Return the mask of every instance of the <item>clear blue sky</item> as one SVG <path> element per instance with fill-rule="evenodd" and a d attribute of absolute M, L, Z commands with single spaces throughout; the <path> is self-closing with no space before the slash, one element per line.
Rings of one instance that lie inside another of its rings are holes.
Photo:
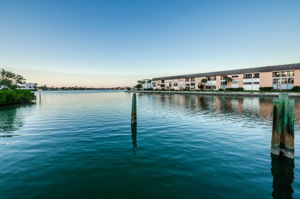
<path fill-rule="evenodd" d="M 0 67 L 23 74 L 30 81 L 60 86 L 64 85 L 97 86 L 133 85 L 137 79 L 161 76 L 239 68 L 300 62 L 300 1 L 254 0 L 249 1 L 233 0 L 209 0 L 205 1 L 181 0 L 113 0 L 99 1 L 53 0 L 49 1 L 35 0 L 0 0 Z"/>

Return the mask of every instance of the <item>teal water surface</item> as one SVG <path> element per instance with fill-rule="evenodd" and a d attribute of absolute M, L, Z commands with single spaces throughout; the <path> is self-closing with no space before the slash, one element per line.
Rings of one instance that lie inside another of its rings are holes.
<path fill-rule="evenodd" d="M 43 92 L 42 97 L 33 105 L 0 109 L 0 199 L 20 198 L 24 199 L 41 198 L 46 199 L 73 198 L 198 198 L 258 199 L 260 198 L 300 198 L 300 142 L 299 138 L 300 122 L 300 100 L 296 99 L 295 146 L 295 163 L 270 157 L 270 147 L 272 123 L 272 98 L 177 95 L 137 94 L 138 123 L 136 133 L 132 134 L 130 122 L 131 94 L 117 91 L 66 91 L 64 92 Z"/>

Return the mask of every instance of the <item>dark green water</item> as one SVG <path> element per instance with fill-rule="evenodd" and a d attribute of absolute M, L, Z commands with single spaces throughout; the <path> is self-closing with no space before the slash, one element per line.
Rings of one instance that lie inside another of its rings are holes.
<path fill-rule="evenodd" d="M 296 99 L 296 131 L 295 140 L 296 150 L 294 163 L 279 160 L 270 156 L 272 105 L 272 98 L 239 97 L 235 98 L 206 96 L 172 95 L 159 95 L 145 94 L 137 96 L 138 106 L 138 118 L 137 135 L 132 137 L 130 122 L 131 95 L 123 92 L 44 92 L 40 101 L 35 105 L 2 109 L 0 111 L 0 199 L 17 198 L 27 199 L 32 198 L 131 198 L 226 198 L 230 199 L 289 198 L 300 198 L 300 141 L 299 137 L 300 123 L 300 101 Z"/>

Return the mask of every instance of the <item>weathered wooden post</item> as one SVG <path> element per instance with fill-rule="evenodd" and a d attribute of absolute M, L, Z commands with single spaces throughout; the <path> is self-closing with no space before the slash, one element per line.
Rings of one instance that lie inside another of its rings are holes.
<path fill-rule="evenodd" d="M 283 101 L 278 100 L 274 100 L 273 103 L 273 127 L 272 131 L 271 148 L 271 153 L 275 155 L 279 155 L 280 153 L 280 147 L 282 131 L 283 121 L 282 122 L 283 108 Z"/>
<path fill-rule="evenodd" d="M 135 149 L 137 146 L 137 123 L 133 123 L 132 125 L 131 123 L 131 130 L 132 144 Z"/>
<path fill-rule="evenodd" d="M 294 101 L 292 100 L 286 100 L 284 105 L 284 121 L 283 134 L 282 138 L 284 143 L 283 155 L 286 157 L 290 158 L 294 158 Z"/>
<path fill-rule="evenodd" d="M 279 99 L 273 101 L 273 127 L 272 132 L 271 149 L 271 153 L 275 155 L 279 155 L 281 154 L 286 157 L 294 159 L 294 101 L 288 99 L 288 95 L 284 93 L 279 95 Z"/>
<path fill-rule="evenodd" d="M 39 97 L 39 104 L 41 104 L 41 97 L 42 89 L 38 89 Z"/>
<path fill-rule="evenodd" d="M 132 108 L 131 112 L 132 110 L 131 115 L 131 124 L 137 123 L 137 115 L 136 100 L 136 93 L 133 93 L 132 100 Z"/>
<path fill-rule="evenodd" d="M 137 133 L 137 115 L 136 98 L 136 93 L 133 93 L 132 99 L 132 103 L 131 118 L 131 127 L 132 143 L 133 147 L 136 148 L 137 146 L 137 141 L 136 137 Z"/>

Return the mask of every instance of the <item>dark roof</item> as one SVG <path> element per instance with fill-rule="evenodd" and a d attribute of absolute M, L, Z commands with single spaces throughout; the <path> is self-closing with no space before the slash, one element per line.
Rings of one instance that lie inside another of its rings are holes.
<path fill-rule="evenodd" d="M 225 75 L 242 74 L 247 73 L 262 72 L 266 72 L 282 70 L 287 70 L 300 69 L 300 63 L 295 63 L 297 64 L 276 65 L 272 66 L 268 66 L 251 68 L 239 69 L 235 70 L 231 70 L 212 72 L 200 73 L 194 74 L 180 75 L 174 76 L 170 76 L 154 78 L 151 80 L 160 80 L 177 79 L 184 78 L 199 77 L 214 76 Z"/>

